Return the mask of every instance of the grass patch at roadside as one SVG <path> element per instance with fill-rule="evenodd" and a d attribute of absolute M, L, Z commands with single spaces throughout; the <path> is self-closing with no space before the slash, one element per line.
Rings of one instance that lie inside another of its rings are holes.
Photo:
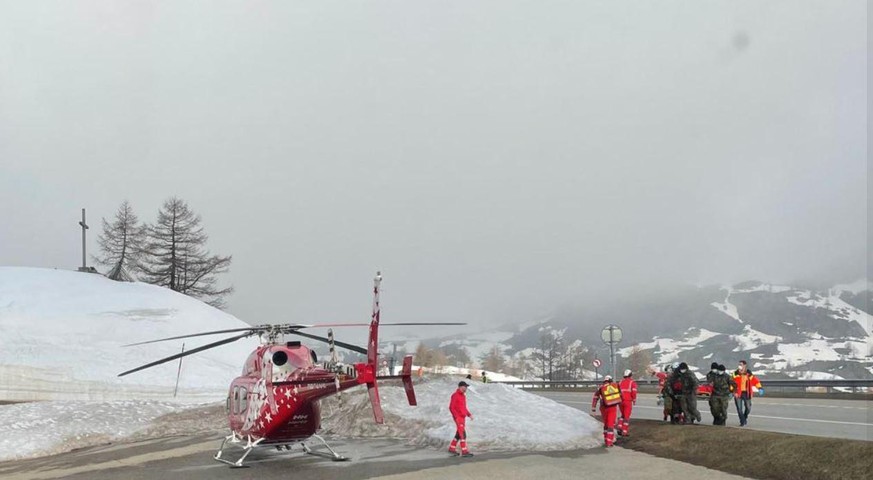
<path fill-rule="evenodd" d="M 636 420 L 632 422 L 631 437 L 621 441 L 621 446 L 660 457 L 668 458 L 746 477 L 771 480 L 823 479 L 832 480 L 852 480 L 870 478 L 873 473 L 873 442 L 787 434 L 729 427 L 720 427 L 705 425 L 672 425 L 650 420 Z"/>

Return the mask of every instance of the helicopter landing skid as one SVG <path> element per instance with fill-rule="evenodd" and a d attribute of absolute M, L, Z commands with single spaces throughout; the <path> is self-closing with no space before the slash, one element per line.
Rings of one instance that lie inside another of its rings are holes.
<path fill-rule="evenodd" d="M 306 454 L 318 456 L 330 459 L 334 461 L 346 461 L 349 459 L 341 455 L 334 451 L 330 446 L 321 436 L 317 435 L 311 435 L 320 441 L 323 445 L 330 453 L 315 451 L 310 448 L 304 442 L 300 442 L 303 449 Z"/>
<path fill-rule="evenodd" d="M 217 461 L 228 465 L 232 468 L 248 468 L 243 463 L 246 458 L 251 452 L 256 447 L 265 439 L 261 438 L 255 440 L 252 439 L 251 435 L 246 436 L 246 445 L 240 445 L 242 442 L 242 437 L 238 437 L 233 431 L 229 436 L 225 437 L 218 451 L 213 458 Z M 244 450 L 243 454 L 240 458 L 233 462 L 223 458 L 222 455 L 229 441 L 231 446 L 232 445 Z"/>

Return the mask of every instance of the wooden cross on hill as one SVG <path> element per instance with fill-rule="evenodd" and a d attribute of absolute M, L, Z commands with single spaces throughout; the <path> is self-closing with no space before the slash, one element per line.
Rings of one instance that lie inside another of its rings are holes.
<path fill-rule="evenodd" d="M 79 269 L 79 271 L 89 271 L 86 264 L 86 231 L 89 227 L 86 223 L 86 215 L 84 207 L 82 210 L 82 220 L 78 223 L 82 228 L 82 265 Z"/>

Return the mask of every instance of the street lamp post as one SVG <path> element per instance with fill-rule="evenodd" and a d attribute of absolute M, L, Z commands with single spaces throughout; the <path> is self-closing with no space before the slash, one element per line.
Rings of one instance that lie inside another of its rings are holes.
<path fill-rule="evenodd" d="M 621 341 L 622 335 L 622 331 L 620 327 L 611 324 L 606 326 L 602 329 L 601 336 L 602 340 L 610 347 L 610 361 L 612 373 L 612 377 L 616 379 L 615 350 L 615 346 Z"/>

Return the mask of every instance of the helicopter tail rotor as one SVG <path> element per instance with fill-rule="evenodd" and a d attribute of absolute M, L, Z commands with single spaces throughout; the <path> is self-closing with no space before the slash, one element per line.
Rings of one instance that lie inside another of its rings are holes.
<path fill-rule="evenodd" d="M 403 360 L 403 364 L 401 372 L 401 378 L 407 396 L 408 402 L 410 406 L 416 406 L 417 404 L 411 376 L 412 374 L 412 367 L 413 355 L 406 355 Z"/>

